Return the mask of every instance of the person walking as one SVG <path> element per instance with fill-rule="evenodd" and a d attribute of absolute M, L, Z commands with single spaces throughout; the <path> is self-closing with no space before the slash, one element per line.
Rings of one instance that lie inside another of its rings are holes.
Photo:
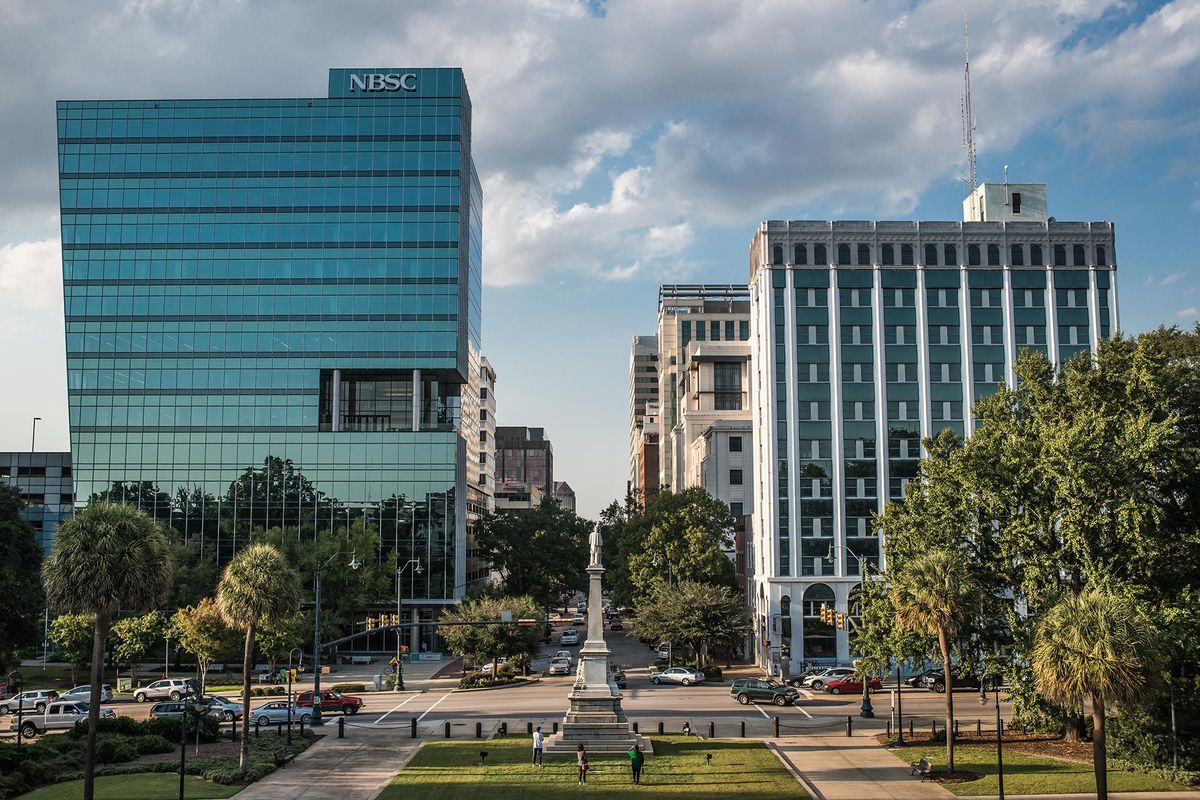
<path fill-rule="evenodd" d="M 633 783 L 640 784 L 640 777 L 644 761 L 644 755 L 640 749 L 639 745 L 635 743 L 633 748 L 628 751 L 628 755 L 630 759 Z"/>
<path fill-rule="evenodd" d="M 532 762 L 534 766 L 544 767 L 543 759 L 544 737 L 539 726 L 535 731 L 533 735 L 533 749 Z"/>
<path fill-rule="evenodd" d="M 586 785 L 587 781 L 587 773 L 589 765 L 588 758 L 583 744 L 579 744 L 577 750 L 578 781 L 579 785 Z"/>

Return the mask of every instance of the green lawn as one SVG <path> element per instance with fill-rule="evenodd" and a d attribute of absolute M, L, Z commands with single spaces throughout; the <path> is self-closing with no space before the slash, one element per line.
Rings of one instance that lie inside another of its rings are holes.
<path fill-rule="evenodd" d="M 178 796 L 179 779 L 178 774 L 164 773 L 144 773 L 128 775 L 100 777 L 95 780 L 95 800 L 175 800 Z M 229 798 L 245 787 L 240 785 L 223 785 L 208 782 L 194 776 L 185 776 L 185 792 L 187 798 Z M 78 800 L 82 795 L 82 780 L 49 785 L 22 796 L 17 800 Z"/>
<path fill-rule="evenodd" d="M 1085 793 L 1095 791 L 1095 781 L 1091 765 L 1019 753 L 1006 748 L 1003 754 L 1005 793 L 1010 795 Z M 944 788 L 958 796 L 998 795 L 997 767 L 994 746 L 959 745 L 955 750 L 955 770 L 982 774 L 982 778 L 969 782 L 944 784 Z M 1109 769 L 1108 786 L 1110 792 L 1135 791 L 1175 790 L 1186 788 L 1151 775 Z M 925 745 L 894 750 L 894 754 L 909 764 L 924 756 L 929 758 L 936 770 L 945 770 L 946 755 L 944 746 Z"/>
<path fill-rule="evenodd" d="M 739 800 L 750 797 L 760 800 L 799 800 L 809 796 L 765 746 L 756 742 L 730 741 L 700 741 L 694 738 L 671 737 L 653 738 L 654 755 L 647 755 L 640 785 L 633 785 L 627 756 L 591 756 L 587 787 L 578 787 L 574 756 L 547 756 L 543 769 L 530 765 L 531 743 L 527 736 L 500 740 L 461 742 L 438 742 L 425 745 L 380 796 L 380 800 L 407 800 L 416 796 L 424 800 L 527 800 L 531 797 L 585 796 L 613 800 L 624 798 L 707 798 L 713 800 Z M 488 751 L 487 767 L 479 766 L 479 751 Z M 705 753 L 713 753 L 712 767 L 706 765 Z"/>

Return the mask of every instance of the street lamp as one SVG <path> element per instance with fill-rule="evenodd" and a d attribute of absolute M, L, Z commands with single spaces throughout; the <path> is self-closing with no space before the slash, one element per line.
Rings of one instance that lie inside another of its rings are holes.
<path fill-rule="evenodd" d="M 869 719 L 876 717 L 870 697 L 868 676 L 864 673 L 862 677 L 862 700 L 859 717 Z M 858 561 L 860 574 L 860 602 L 865 602 L 866 558 L 856 553 L 843 544 L 839 546 Z M 834 561 L 835 545 L 831 543 L 825 559 L 829 561 Z"/>
<path fill-rule="evenodd" d="M 323 562 L 318 562 L 315 571 L 314 645 L 314 654 L 313 658 L 314 674 L 313 709 L 311 719 L 311 725 L 318 728 L 324 724 L 321 713 L 321 691 L 320 687 L 321 667 L 321 629 L 320 624 L 321 602 L 321 582 L 322 572 L 338 557 L 344 555 L 344 551 L 339 551 Z M 356 551 L 352 551 L 352 558 L 348 565 L 353 571 L 362 566 L 362 562 L 357 558 Z"/>
<path fill-rule="evenodd" d="M 293 662 L 298 666 L 302 666 L 303 650 L 299 647 L 295 647 L 289 653 L 288 686 L 288 724 L 287 743 L 289 748 L 291 747 L 292 725 L 294 703 L 293 698 Z M 319 705 L 319 699 L 314 695 L 314 706 Z"/>
<path fill-rule="evenodd" d="M 998 772 L 998 794 L 999 800 L 1005 800 L 1003 773 L 1002 746 L 1002 723 L 999 693 L 1001 679 L 997 675 L 993 684 L 995 696 L 994 695 L 996 720 L 996 749 Z M 981 675 L 980 684 L 980 704 L 986 706 L 988 702 L 987 693 L 987 676 L 986 671 Z"/>
<path fill-rule="evenodd" d="M 411 559 L 406 563 L 396 569 L 396 593 L 397 621 L 402 624 L 401 593 L 401 581 L 404 571 L 415 564 L 414 575 L 419 575 L 424 572 L 419 559 Z M 394 687 L 394 691 L 404 691 L 401 653 L 402 643 L 401 627 L 397 627 L 395 631 L 396 637 L 396 648 L 395 665 L 396 673 Z"/>

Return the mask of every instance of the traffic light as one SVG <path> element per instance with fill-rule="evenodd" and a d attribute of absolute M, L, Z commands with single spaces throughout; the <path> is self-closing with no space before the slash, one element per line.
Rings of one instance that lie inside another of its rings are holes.
<path fill-rule="evenodd" d="M 399 614 L 391 614 L 391 625 L 395 626 L 400 624 L 400 618 Z"/>
<path fill-rule="evenodd" d="M 836 625 L 837 629 L 842 630 L 847 630 L 847 615 L 843 612 L 837 612 L 836 617 Z"/>
<path fill-rule="evenodd" d="M 367 629 L 372 629 L 376 627 L 376 621 L 374 617 L 368 616 L 365 623 Z"/>
<path fill-rule="evenodd" d="M 822 603 L 820 609 L 820 619 L 823 624 L 832 624 L 831 616 L 831 612 L 826 603 Z"/>

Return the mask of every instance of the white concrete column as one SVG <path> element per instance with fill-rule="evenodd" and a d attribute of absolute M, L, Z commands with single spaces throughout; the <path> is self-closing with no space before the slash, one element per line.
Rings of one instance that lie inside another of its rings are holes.
<path fill-rule="evenodd" d="M 922 442 L 921 448 L 923 458 L 925 449 L 923 442 L 932 435 L 932 414 L 930 380 L 929 370 L 930 364 L 927 296 L 924 266 L 919 264 L 916 268 L 917 280 L 915 302 L 917 322 L 917 329 L 919 385 L 919 408 L 918 412 L 920 431 Z"/>
<path fill-rule="evenodd" d="M 960 292 L 959 296 L 960 314 L 961 374 L 963 390 L 963 409 L 964 437 L 969 437 L 973 432 L 973 409 L 975 398 L 973 369 L 972 330 L 970 310 L 970 294 L 967 269 L 963 265 L 960 269 Z"/>
<path fill-rule="evenodd" d="M 886 392 L 886 371 L 884 343 L 882 269 L 877 265 L 873 268 L 872 310 L 873 348 L 875 361 L 874 374 L 876 437 L 877 493 L 878 510 L 882 510 L 883 505 L 887 502 L 889 485 Z M 879 565 L 882 570 L 885 566 L 881 535 L 879 551 Z"/>
<path fill-rule="evenodd" d="M 1047 266 L 1045 271 L 1046 279 L 1045 302 L 1045 320 L 1047 331 L 1047 344 L 1050 362 L 1056 369 L 1060 363 L 1057 324 L 1057 310 L 1056 295 L 1054 285 L 1054 271 L 1052 266 Z"/>
<path fill-rule="evenodd" d="M 335 432 L 340 431 L 340 393 L 341 373 L 341 369 L 335 369 L 332 374 L 331 411 L 331 430 Z"/>
<path fill-rule="evenodd" d="M 413 372 L 413 390 L 412 394 L 413 398 L 412 431 L 416 432 L 420 430 L 420 420 L 422 400 L 422 371 L 416 368 Z"/>
<path fill-rule="evenodd" d="M 1095 265 L 1088 268 L 1089 283 L 1088 296 L 1089 339 L 1093 354 L 1098 350 L 1100 341 L 1098 291 Z M 1089 245 L 1092 249 L 1094 254 L 1094 246 Z"/>
<path fill-rule="evenodd" d="M 1011 271 L 1009 265 L 1002 266 L 1003 283 L 1002 307 L 1003 311 L 1004 331 L 1002 337 L 1005 355 L 1005 362 L 1006 384 L 1010 387 L 1015 386 L 1015 374 L 1014 369 L 1016 356 L 1015 341 L 1015 330 L 1012 293 Z"/>
<path fill-rule="evenodd" d="M 831 406 L 831 433 L 833 480 L 835 576 L 842 577 L 846 576 L 846 564 L 843 547 L 846 543 L 845 498 L 844 475 L 845 471 L 844 458 L 841 358 L 840 347 L 840 293 L 837 268 L 830 267 L 829 271 L 830 285 L 828 296 Z"/>

